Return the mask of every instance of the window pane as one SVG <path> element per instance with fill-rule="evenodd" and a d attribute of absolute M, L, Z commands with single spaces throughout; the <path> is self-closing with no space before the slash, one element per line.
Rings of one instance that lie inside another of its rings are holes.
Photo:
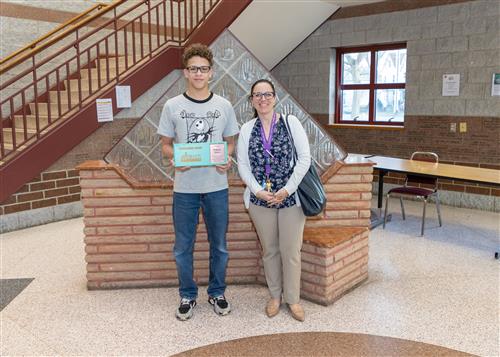
<path fill-rule="evenodd" d="M 342 103 L 341 114 L 342 112 L 341 120 L 354 121 L 368 121 L 369 107 L 369 90 L 345 90 L 341 92 L 342 98 Z"/>
<path fill-rule="evenodd" d="M 381 90 L 376 90 L 375 93 L 376 106 L 375 115 L 375 121 L 396 122 L 404 122 L 404 113 L 405 91 L 404 89 L 383 89 Z"/>
<path fill-rule="evenodd" d="M 376 71 L 377 75 L 377 83 L 405 83 L 406 77 L 406 49 L 399 49 L 397 50 L 377 51 L 376 55 L 377 63 L 377 67 Z"/>
<path fill-rule="evenodd" d="M 347 53 L 342 55 L 342 84 L 365 84 L 369 83 L 370 79 L 370 52 L 361 52 L 359 53 Z"/>

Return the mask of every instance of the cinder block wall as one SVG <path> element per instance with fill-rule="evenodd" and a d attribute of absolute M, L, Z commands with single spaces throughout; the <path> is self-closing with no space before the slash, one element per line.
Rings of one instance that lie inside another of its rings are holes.
<path fill-rule="evenodd" d="M 433 151 L 438 153 L 442 162 L 472 166 L 500 169 L 500 146 L 497 141 L 500 136 L 500 97 L 491 97 L 491 85 L 492 73 L 500 71 L 500 4 L 499 0 L 446 1 L 447 5 L 435 6 L 446 2 L 429 0 L 425 1 L 385 1 L 375 4 L 343 8 L 317 29 L 280 63 L 272 72 L 304 106 L 335 138 L 349 152 L 409 158 L 413 151 Z M 334 77 L 334 48 L 396 42 L 407 42 L 406 110 L 404 128 L 368 128 L 340 125 L 331 125 L 333 90 L 331 84 Z M 484 185 L 478 185 L 448 180 L 441 180 L 442 202 L 450 205 L 500 211 L 500 190 Z M 447 73 L 460 73 L 460 97 L 441 97 L 442 76 Z M 450 132 L 451 123 L 467 122 L 467 133 Z M 398 184 L 402 182 L 399 177 L 388 177 L 388 183 Z"/>
<path fill-rule="evenodd" d="M 84 209 L 85 237 L 88 289 L 99 289 L 137 287 L 168 286 L 178 285 L 174 258 L 172 253 L 174 238 L 173 224 L 171 215 L 172 187 L 168 185 L 162 188 L 141 185 L 132 182 L 113 166 L 100 161 L 94 161 L 79 165 Z M 347 162 L 334 175 L 329 178 L 325 186 L 328 196 L 328 205 L 324 217 L 310 218 L 305 225 L 312 227 L 345 226 L 368 227 L 370 210 L 371 192 L 372 164 L 368 162 Z M 239 180 L 230 184 L 230 222 L 227 236 L 230 259 L 226 279 L 230 283 L 247 283 L 263 281 L 263 273 L 261 267 L 260 245 L 250 218 L 243 204 L 243 185 Z M 208 282 L 208 246 L 204 224 L 198 226 L 198 234 L 195 249 L 195 278 L 201 285 Z"/>

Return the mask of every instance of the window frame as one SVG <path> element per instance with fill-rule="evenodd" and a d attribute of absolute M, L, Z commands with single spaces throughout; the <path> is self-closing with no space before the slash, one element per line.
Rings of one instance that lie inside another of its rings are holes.
<path fill-rule="evenodd" d="M 335 102 L 334 106 L 335 110 L 334 121 L 335 124 L 351 124 L 369 126 L 404 126 L 404 118 L 403 122 L 375 121 L 375 91 L 379 89 L 406 89 L 406 79 L 404 83 L 376 83 L 376 55 L 378 51 L 401 49 L 407 49 L 406 41 L 401 43 L 380 44 L 350 47 L 342 47 L 336 48 L 336 61 L 335 68 L 336 72 L 335 81 Z M 366 84 L 342 84 L 342 64 L 343 66 L 342 55 L 350 53 L 355 53 L 357 52 L 370 52 L 370 81 Z M 341 119 L 342 91 L 347 89 L 354 90 L 369 90 L 368 121 L 363 121 L 345 120 Z M 406 91 L 405 93 L 405 108 L 406 106 Z"/>

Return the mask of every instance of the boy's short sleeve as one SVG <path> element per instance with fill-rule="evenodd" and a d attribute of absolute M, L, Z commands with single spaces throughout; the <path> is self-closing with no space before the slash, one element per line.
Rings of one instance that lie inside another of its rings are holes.
<path fill-rule="evenodd" d="M 158 128 L 157 133 L 158 134 L 162 136 L 174 138 L 176 136 L 175 133 L 175 128 L 174 124 L 173 117 L 170 110 L 169 102 L 167 101 L 163 107 Z"/>
<path fill-rule="evenodd" d="M 230 137 L 238 134 L 239 130 L 238 121 L 237 123 L 235 112 L 231 104 L 228 101 L 228 105 L 226 111 L 227 118 L 227 122 L 223 132 L 223 137 Z"/>

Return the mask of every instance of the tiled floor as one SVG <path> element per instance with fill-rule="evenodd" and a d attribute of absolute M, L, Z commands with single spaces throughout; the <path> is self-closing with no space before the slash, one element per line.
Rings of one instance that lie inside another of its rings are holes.
<path fill-rule="evenodd" d="M 238 338 L 285 332 L 317 331 L 350 332 L 394 337 L 433 344 L 484 356 L 499 356 L 499 285 L 500 261 L 493 259 L 493 252 L 500 247 L 499 214 L 442 206 L 444 226 L 439 229 L 432 204 L 428 210 L 428 221 L 425 238 L 420 237 L 420 204 L 411 201 L 407 206 L 407 219 L 404 223 L 397 212 L 384 231 L 380 226 L 371 232 L 370 245 L 369 280 L 331 306 L 324 307 L 305 301 L 306 320 L 303 324 L 293 320 L 285 309 L 273 319 L 269 319 L 262 313 L 268 291 L 262 286 L 228 286 L 227 295 L 233 305 L 233 312 L 227 317 L 216 317 L 206 301 L 206 294 L 202 288 L 193 319 L 187 322 L 178 322 L 173 315 L 179 298 L 175 288 L 99 291 L 86 291 L 82 218 L 75 219 L 5 234 L 0 238 L 1 252 L 1 278 L 35 278 L 1 313 L 1 355 L 167 355 L 214 343 Z"/>

